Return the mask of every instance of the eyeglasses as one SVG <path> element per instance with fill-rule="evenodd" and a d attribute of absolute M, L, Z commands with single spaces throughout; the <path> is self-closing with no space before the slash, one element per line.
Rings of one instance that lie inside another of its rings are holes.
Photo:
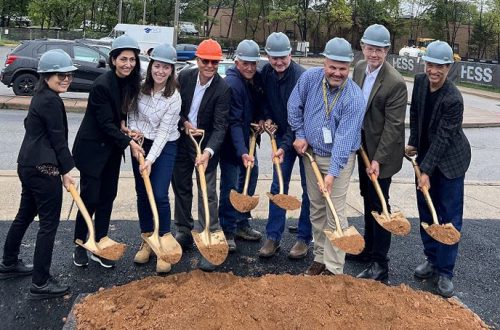
<path fill-rule="evenodd" d="M 214 66 L 218 65 L 220 61 L 219 60 L 215 60 L 201 59 L 200 57 L 200 61 L 201 61 L 203 65 L 208 65 L 210 63 Z"/>
<path fill-rule="evenodd" d="M 73 73 L 56 73 L 57 77 L 60 81 L 64 81 L 67 77 L 69 79 L 67 80 L 72 80 L 74 76 Z"/>
<path fill-rule="evenodd" d="M 366 53 L 370 54 L 375 53 L 375 55 L 379 56 L 385 53 L 386 50 L 383 48 L 378 48 L 366 46 L 363 49 Z"/>

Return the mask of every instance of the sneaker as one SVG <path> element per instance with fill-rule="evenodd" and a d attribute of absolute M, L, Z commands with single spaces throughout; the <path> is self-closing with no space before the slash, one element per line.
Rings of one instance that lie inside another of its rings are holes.
<path fill-rule="evenodd" d="M 433 277 L 435 274 L 435 269 L 433 265 L 428 261 L 426 260 L 421 264 L 417 266 L 414 272 L 414 276 L 420 279 L 427 279 Z"/>
<path fill-rule="evenodd" d="M 235 241 L 234 235 L 228 234 L 226 236 L 226 240 L 229 248 L 229 252 L 231 253 L 236 251 L 237 249 L 237 247 Z"/>
<path fill-rule="evenodd" d="M 115 262 L 111 260 L 107 259 L 104 258 L 94 254 L 91 254 L 91 255 L 90 259 L 98 263 L 103 267 L 109 269 L 114 267 L 115 266 Z"/>
<path fill-rule="evenodd" d="M 449 298 L 453 296 L 454 290 L 454 286 L 451 279 L 448 276 L 441 274 L 438 277 L 436 288 L 436 292 L 440 295 L 445 298 Z"/>
<path fill-rule="evenodd" d="M 251 241 L 258 241 L 262 238 L 262 234 L 258 231 L 254 229 L 250 226 L 247 226 L 242 228 L 238 228 L 235 233 L 235 236 L 241 239 Z"/>
<path fill-rule="evenodd" d="M 139 250 L 135 255 L 134 259 L 134 263 L 143 264 L 147 263 L 149 261 L 152 250 L 148 243 L 142 242 L 140 246 Z"/>
<path fill-rule="evenodd" d="M 77 245 L 75 248 L 73 255 L 73 263 L 78 267 L 85 267 L 87 266 L 89 261 L 88 259 L 87 250 L 81 246 Z"/>
<path fill-rule="evenodd" d="M 60 284 L 57 280 L 52 277 L 49 278 L 45 284 L 39 286 L 33 283 L 32 284 L 29 291 L 29 299 L 48 299 L 63 296 L 69 292 L 69 286 Z"/>
<path fill-rule="evenodd" d="M 0 279 L 6 279 L 19 277 L 31 275 L 33 271 L 33 265 L 25 265 L 21 259 L 19 259 L 13 264 L 8 266 L 4 264 L 4 261 L 0 262 Z"/>
<path fill-rule="evenodd" d="M 313 262 L 309 268 L 305 271 L 304 275 L 307 276 L 314 276 L 322 274 L 326 267 L 325 266 L 325 265 L 319 262 L 313 261 Z"/>

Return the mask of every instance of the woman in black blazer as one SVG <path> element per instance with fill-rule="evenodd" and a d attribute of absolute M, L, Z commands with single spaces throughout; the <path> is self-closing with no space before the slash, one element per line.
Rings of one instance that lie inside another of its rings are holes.
<path fill-rule="evenodd" d="M 139 153 L 144 153 L 141 147 L 129 137 L 120 131 L 121 120 L 125 120 L 128 109 L 139 93 L 141 75 L 140 77 L 139 47 L 136 41 L 127 35 L 122 35 L 114 40 L 110 51 L 109 62 L 111 70 L 103 74 L 96 79 L 89 94 L 86 112 L 74 142 L 73 153 L 76 166 L 80 172 L 81 196 L 91 216 L 94 215 L 96 242 L 107 236 L 108 232 L 113 203 L 116 196 L 121 160 L 125 150 L 130 144 L 132 153 L 136 158 Z M 79 211 L 76 218 L 74 239 L 87 240 L 88 230 L 82 215 Z M 88 257 L 85 249 L 77 245 L 73 255 L 73 261 L 76 266 L 83 267 L 88 264 Z M 114 267 L 114 262 L 92 254 L 90 258 L 106 268 Z"/>
<path fill-rule="evenodd" d="M 50 269 L 55 238 L 60 219 L 62 200 L 61 175 L 64 188 L 75 182 L 68 172 L 75 166 L 68 145 L 68 129 L 65 108 L 59 94 L 66 92 L 73 78 L 72 72 L 77 69 L 73 64 L 70 56 L 60 49 L 45 52 L 40 59 L 37 72 L 41 74 L 35 94 L 32 98 L 27 116 L 23 122 L 26 130 L 18 158 L 18 173 L 22 186 L 21 200 L 19 210 L 10 228 L 5 242 L 3 259 L 0 265 L 0 279 L 32 275 L 32 284 L 30 288 L 30 298 L 41 299 L 61 296 L 69 292 L 69 287 L 58 283 L 50 274 Z M 34 255 L 34 266 L 26 265 L 18 258 L 22 240 L 27 229 L 38 213 L 39 225 Z"/>

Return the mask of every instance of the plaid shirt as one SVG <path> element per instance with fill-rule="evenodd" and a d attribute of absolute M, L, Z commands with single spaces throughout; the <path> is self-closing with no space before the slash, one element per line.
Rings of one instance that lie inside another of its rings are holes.
<path fill-rule="evenodd" d="M 161 153 L 165 145 L 169 141 L 175 141 L 179 138 L 180 134 L 177 128 L 180 118 L 179 114 L 181 110 L 181 98 L 179 92 L 176 90 L 173 95 L 168 98 L 163 96 L 163 89 L 151 95 L 140 93 L 138 99 L 136 109 L 128 114 L 128 127 L 133 130 L 137 130 L 143 133 L 145 138 L 154 141 L 146 159 L 154 163 L 156 159 Z"/>
<path fill-rule="evenodd" d="M 366 105 L 361 88 L 348 77 L 343 88 L 330 88 L 324 78 L 324 68 L 312 68 L 302 74 L 290 96 L 288 103 L 288 121 L 297 139 L 306 139 L 315 154 L 326 157 L 331 156 L 328 174 L 338 177 L 342 168 L 346 165 L 350 154 L 358 150 L 361 143 L 361 128 L 365 112 Z M 332 137 L 332 143 L 325 143 L 323 137 L 323 128 L 329 129 Z M 327 115 L 323 92 L 325 87 L 329 107 L 335 102 L 329 115 Z"/>

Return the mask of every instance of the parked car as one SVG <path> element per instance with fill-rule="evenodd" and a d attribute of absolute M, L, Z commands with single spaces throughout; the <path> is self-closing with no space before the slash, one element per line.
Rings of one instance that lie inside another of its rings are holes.
<path fill-rule="evenodd" d="M 191 22 L 179 22 L 179 34 L 184 35 L 198 36 L 199 35 L 199 31 L 196 28 L 195 24 Z"/>
<path fill-rule="evenodd" d="M 226 58 L 219 62 L 218 68 L 217 70 L 220 76 L 224 78 L 226 76 L 226 72 L 229 68 L 234 67 L 234 60 L 232 59 L 228 59 Z M 180 71 L 198 67 L 197 61 L 195 60 L 193 61 L 187 61 L 186 64 Z M 267 62 L 268 64 L 268 59 L 265 57 L 261 57 L 258 63 L 257 64 L 257 71 L 261 71 L 263 67 Z"/>
<path fill-rule="evenodd" d="M 184 61 L 193 60 L 196 56 L 195 54 L 198 46 L 193 44 L 177 44 L 176 46 L 177 56 L 177 60 L 180 61 Z"/>
<path fill-rule="evenodd" d="M 74 64 L 78 69 L 74 74 L 74 78 L 68 91 L 89 92 L 94 80 L 105 71 L 108 70 L 107 63 L 108 54 L 94 47 L 79 41 L 74 41 L 54 39 L 35 39 L 21 42 L 7 57 L 5 63 L 5 67 L 0 74 L 0 79 L 2 83 L 12 88 L 16 95 L 28 96 L 33 95 L 39 76 L 37 72 L 38 61 L 41 55 L 45 52 L 52 49 L 61 49 L 70 55 L 73 60 Z"/>

